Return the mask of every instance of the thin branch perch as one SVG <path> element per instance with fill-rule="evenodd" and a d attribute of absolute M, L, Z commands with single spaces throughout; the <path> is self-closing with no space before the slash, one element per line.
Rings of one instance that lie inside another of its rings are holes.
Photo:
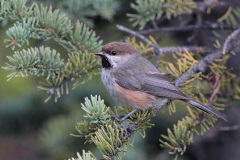
<path fill-rule="evenodd" d="M 223 46 L 223 50 L 222 53 L 223 55 L 226 54 L 226 53 L 228 50 L 230 46 L 229 45 L 230 41 L 234 39 L 235 37 L 236 39 L 236 37 L 240 32 L 240 28 L 236 30 L 229 35 L 226 39 Z"/>
<path fill-rule="evenodd" d="M 168 27 L 156 28 L 144 30 L 138 31 L 139 34 L 144 34 L 142 35 L 148 34 L 152 34 L 160 32 L 185 32 L 195 30 L 204 30 L 202 29 L 207 30 L 234 30 L 238 28 L 233 26 L 227 25 L 223 25 L 215 23 L 208 25 L 192 25 L 176 27 Z"/>
<path fill-rule="evenodd" d="M 116 25 L 117 28 L 122 31 L 137 37 L 148 44 L 150 44 L 154 49 L 157 55 L 162 55 L 166 53 L 185 52 L 184 51 L 186 50 L 190 52 L 196 52 L 201 53 L 213 51 L 211 49 L 207 47 L 191 46 L 185 46 L 169 47 L 160 47 L 152 42 L 147 38 L 138 32 L 132 30 L 121 25 Z"/>

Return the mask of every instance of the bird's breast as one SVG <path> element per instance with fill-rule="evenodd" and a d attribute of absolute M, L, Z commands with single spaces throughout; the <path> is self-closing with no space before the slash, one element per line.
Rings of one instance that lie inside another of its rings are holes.
<path fill-rule="evenodd" d="M 111 74 L 111 71 L 107 69 L 103 69 L 102 72 L 102 79 L 103 83 L 107 89 L 110 94 L 118 101 L 123 104 L 131 107 L 140 109 L 144 110 L 150 108 L 155 102 L 157 98 L 156 97 L 156 96 L 143 92 L 140 91 L 127 89 L 122 87 L 117 84 L 114 78 Z"/>
<path fill-rule="evenodd" d="M 102 72 L 102 76 L 101 74 L 102 78 L 102 81 L 109 93 L 115 98 L 115 96 L 116 96 L 114 92 L 115 92 L 114 89 L 116 86 L 117 85 L 115 81 L 111 75 L 111 70 L 109 69 L 104 69 L 103 67 Z"/>

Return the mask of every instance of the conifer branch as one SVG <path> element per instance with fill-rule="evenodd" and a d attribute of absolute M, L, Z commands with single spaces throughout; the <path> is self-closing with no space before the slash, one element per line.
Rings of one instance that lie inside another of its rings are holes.
<path fill-rule="evenodd" d="M 196 30 L 233 30 L 237 29 L 237 27 L 229 25 L 226 25 L 215 23 L 208 25 L 192 25 L 172 27 L 165 27 L 149 29 L 144 30 L 140 30 L 138 31 L 139 33 L 144 35 L 147 34 L 152 34 L 160 32 L 184 32 Z"/>
<path fill-rule="evenodd" d="M 18 76 L 25 77 L 29 75 L 27 74 L 30 74 L 38 76 L 43 76 L 47 78 L 48 79 L 51 77 L 56 77 L 56 73 L 60 73 L 64 64 L 62 59 L 60 59 L 60 54 L 58 53 L 54 50 L 50 50 L 50 48 L 49 47 L 46 48 L 42 47 L 38 48 L 31 48 L 27 50 L 20 51 L 16 51 L 13 56 L 7 56 L 8 59 L 10 63 L 6 64 L 8 65 L 2 68 L 6 70 L 10 70 L 15 71 L 7 77 L 9 77 L 8 81 L 9 80 L 14 77 L 20 77 Z"/>
<path fill-rule="evenodd" d="M 131 7 L 136 10 L 137 14 L 128 14 L 126 15 L 130 17 L 129 20 L 133 22 L 133 26 L 139 25 L 142 30 L 148 22 L 154 21 L 161 18 L 163 16 L 167 17 L 167 19 L 171 19 L 172 17 L 176 17 L 182 14 L 186 14 L 186 13 L 190 14 L 196 7 L 196 3 L 194 1 L 190 0 L 185 0 L 175 1 L 175 3 L 172 2 L 174 1 L 169 0 L 165 0 L 161 1 L 157 0 L 149 0 L 145 1 L 141 0 L 136 0 L 136 3 L 131 3 Z"/>
<path fill-rule="evenodd" d="M 223 55 L 227 53 L 226 52 L 229 50 L 227 49 L 231 47 L 229 46 L 230 44 L 229 45 L 230 41 L 232 41 L 237 38 L 240 38 L 236 36 L 238 36 L 240 32 L 240 28 L 236 30 L 228 36 L 223 45 L 223 49 L 222 53 Z"/>
<path fill-rule="evenodd" d="M 96 0 L 83 0 L 79 1 L 73 0 L 70 0 L 66 1 L 58 1 L 57 5 L 53 0 L 53 2 L 49 1 L 45 2 L 48 6 L 50 2 L 55 8 L 59 9 L 64 12 L 72 18 L 70 19 L 78 19 L 85 24 L 90 27 L 94 27 L 94 22 L 93 22 L 96 17 L 100 17 L 109 21 L 112 21 L 115 14 L 119 11 L 120 5 L 120 1 L 114 0 L 100 0 L 102 1 Z"/>
<path fill-rule="evenodd" d="M 198 61 L 190 71 L 183 74 L 174 81 L 175 85 L 178 86 L 182 83 L 188 79 L 190 79 L 193 74 L 200 71 L 200 72 L 204 72 L 205 70 L 208 66 L 210 64 L 216 59 L 221 57 L 224 54 L 221 54 L 226 52 L 226 47 L 223 47 L 223 50 L 216 50 L 212 53 L 206 56 L 202 59 Z M 223 46 L 226 46 L 229 41 L 233 38 L 236 38 L 240 31 L 240 29 L 233 31 L 226 39 Z M 231 46 L 228 46 L 229 51 L 230 50 L 232 49 Z"/>
<path fill-rule="evenodd" d="M 102 41 L 97 37 L 95 32 L 84 24 L 77 21 L 74 27 L 72 24 L 71 20 L 58 10 L 53 10 L 51 6 L 47 7 L 35 3 L 30 6 L 26 5 L 27 0 L 21 0 L 17 1 L 11 0 L 3 0 L 0 4 L 1 5 L 0 14 L 0 20 L 8 17 L 16 21 L 13 26 L 7 30 L 8 39 L 4 40 L 8 47 L 15 49 L 16 46 L 21 47 L 25 44 L 29 44 L 29 40 L 30 38 L 46 40 L 53 40 L 63 47 L 67 50 L 69 58 L 65 64 L 63 60 L 59 60 L 59 54 L 55 57 L 56 51 L 45 50 L 40 48 L 37 52 L 37 48 L 15 53 L 14 56 L 8 58 L 10 62 L 4 69 L 14 71 L 9 75 L 9 79 L 15 76 L 20 76 L 24 77 L 30 74 L 37 76 L 42 76 L 46 78 L 46 83 L 41 83 L 38 89 L 50 95 L 48 99 L 53 95 L 55 95 L 55 101 L 64 93 L 68 93 L 68 87 L 67 83 L 70 81 L 75 81 L 75 87 L 78 81 L 83 83 L 95 74 L 94 70 L 98 64 L 96 58 L 93 53 L 100 49 Z"/>
<path fill-rule="evenodd" d="M 77 22 L 75 26 L 72 26 L 70 19 L 63 14 L 56 10 L 53 11 L 51 6 L 49 7 L 44 7 L 42 4 L 39 8 L 39 5 L 35 3 L 32 6 L 28 7 L 26 5 L 27 0 L 23 0 L 17 1 L 17 3 L 14 0 L 2 1 L 1 6 L 4 10 L 0 12 L 1 19 L 8 17 L 19 20 L 12 28 L 10 28 L 7 32 L 10 38 L 4 41 L 11 47 L 14 49 L 15 45 L 22 46 L 29 38 L 33 38 L 47 40 L 51 39 L 55 41 L 64 47 L 69 52 L 75 52 L 79 51 L 83 52 L 87 51 L 90 52 L 94 52 L 99 49 L 102 42 L 96 36 L 95 32 L 82 23 Z"/>
<path fill-rule="evenodd" d="M 162 18 L 170 19 L 183 15 L 189 15 L 193 13 L 205 13 L 207 9 L 212 9 L 216 7 L 222 6 L 226 6 L 227 4 L 226 2 L 216 1 L 211 1 L 197 2 L 190 0 L 181 0 L 177 1 L 167 0 L 159 1 L 161 0 L 149 0 L 145 1 L 141 0 L 137 0 L 136 3 L 132 3 L 131 6 L 138 13 L 132 14 L 128 14 L 126 15 L 130 18 L 128 19 L 133 22 L 133 26 L 137 26 L 138 25 L 141 31 L 147 24 L 147 23 L 157 21 Z"/>
<path fill-rule="evenodd" d="M 194 52 L 203 53 L 213 51 L 210 48 L 206 47 L 191 46 L 187 46 L 165 47 L 160 47 L 156 44 L 155 44 L 150 40 L 138 32 L 132 30 L 128 28 L 121 25 L 117 25 L 116 27 L 120 30 L 129 34 L 137 37 L 148 44 L 152 46 L 154 50 L 157 55 L 162 55 L 168 53 L 182 52 L 186 51 L 186 50 L 190 52 Z"/>

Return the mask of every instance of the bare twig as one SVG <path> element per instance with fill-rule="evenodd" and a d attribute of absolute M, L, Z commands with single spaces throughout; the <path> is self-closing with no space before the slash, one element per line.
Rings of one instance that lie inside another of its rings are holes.
<path fill-rule="evenodd" d="M 194 46 L 178 46 L 174 47 L 161 47 L 162 54 L 168 53 L 183 52 L 187 51 L 191 52 L 204 53 L 213 51 L 212 49 L 208 47 Z"/>
<path fill-rule="evenodd" d="M 137 32 L 144 35 L 147 34 L 152 34 L 160 32 L 183 32 L 195 30 L 201 30 L 199 29 L 204 30 L 202 29 L 207 30 L 234 30 L 238 28 L 233 26 L 228 25 L 224 25 L 216 23 L 214 23 L 210 25 L 192 25 L 176 27 L 166 27 L 150 29 L 139 31 Z"/>
<path fill-rule="evenodd" d="M 229 35 L 226 39 L 224 43 L 223 48 L 222 54 L 226 54 L 226 53 L 228 50 L 230 46 L 229 45 L 230 41 L 234 39 L 235 37 L 236 39 L 236 37 L 240 32 L 240 28 L 236 30 Z"/>
<path fill-rule="evenodd" d="M 186 50 L 190 52 L 198 52 L 200 53 L 213 51 L 211 49 L 207 47 L 191 46 L 185 46 L 169 47 L 160 47 L 152 42 L 147 38 L 141 34 L 137 32 L 125 27 L 121 25 L 117 25 L 116 27 L 120 30 L 127 33 L 137 37 L 153 47 L 157 55 L 162 55 L 166 53 L 185 52 L 184 51 Z"/>
<path fill-rule="evenodd" d="M 149 39 L 142 35 L 137 32 L 134 31 L 121 25 L 116 25 L 116 27 L 120 30 L 132 35 L 137 37 L 153 47 L 155 51 L 161 55 L 162 53 L 161 48 L 150 41 Z"/>

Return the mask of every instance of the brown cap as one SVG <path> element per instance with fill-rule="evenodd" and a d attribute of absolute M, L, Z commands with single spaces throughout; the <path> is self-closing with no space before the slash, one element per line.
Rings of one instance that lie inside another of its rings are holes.
<path fill-rule="evenodd" d="M 116 52 L 117 55 L 121 55 L 130 54 L 138 53 L 138 51 L 131 45 L 127 43 L 121 42 L 112 42 L 110 43 L 109 43 L 105 45 L 102 47 L 102 51 L 105 53 L 111 54 L 112 52 Z"/>

